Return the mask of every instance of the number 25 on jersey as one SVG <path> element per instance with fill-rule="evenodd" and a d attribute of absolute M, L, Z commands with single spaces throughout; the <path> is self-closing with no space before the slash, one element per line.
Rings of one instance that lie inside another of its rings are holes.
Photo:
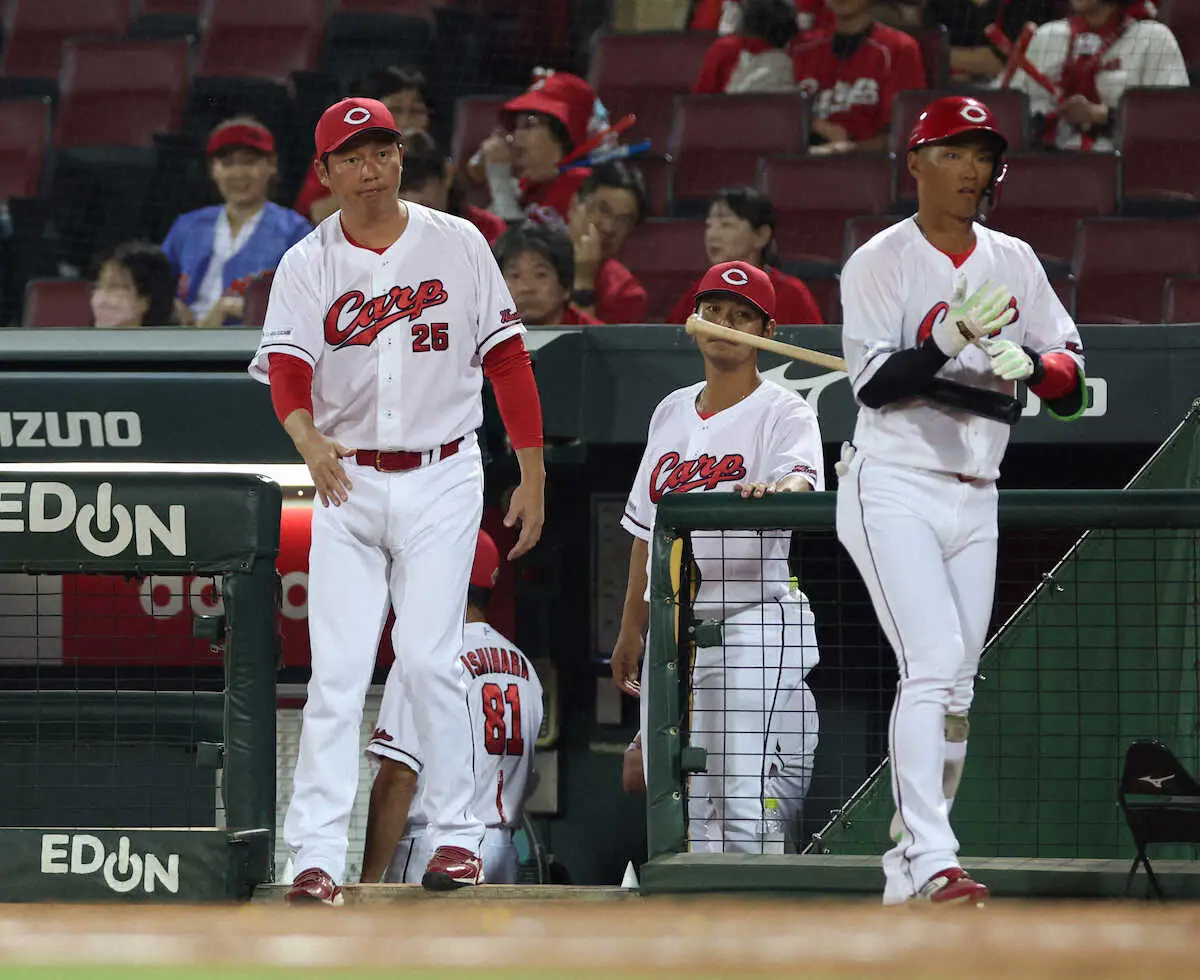
<path fill-rule="evenodd" d="M 482 696 L 484 716 L 484 746 L 489 755 L 523 756 L 524 751 L 521 718 L 520 692 L 517 684 L 510 684 L 504 688 L 494 683 L 486 683 L 482 689 Z"/>

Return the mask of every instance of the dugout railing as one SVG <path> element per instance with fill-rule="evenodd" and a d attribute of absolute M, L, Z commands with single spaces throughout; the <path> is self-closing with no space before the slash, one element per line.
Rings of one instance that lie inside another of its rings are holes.
<path fill-rule="evenodd" d="M 652 547 L 647 675 L 648 850 L 641 880 L 645 891 L 774 890 L 877 895 L 883 886 L 879 858 L 888 847 L 892 803 L 887 763 L 886 720 L 894 690 L 894 659 L 874 619 L 864 587 L 834 535 L 835 493 L 784 494 L 761 500 L 743 500 L 735 495 L 667 495 L 659 505 Z M 1130 741 L 1159 737 L 1190 767 L 1200 755 L 1200 493 L 1196 467 L 1197 422 L 1193 412 L 1134 481 L 1135 489 L 1108 491 L 1001 491 L 996 609 L 976 681 L 968 764 L 952 817 L 964 857 L 1000 894 L 1121 895 L 1133 845 L 1116 803 L 1121 761 Z M 821 718 L 821 737 L 810 792 L 789 853 L 745 853 L 743 844 L 706 854 L 689 839 L 688 796 L 691 777 L 706 771 L 705 752 L 689 739 L 690 668 L 698 632 L 709 628 L 690 613 L 694 582 L 690 545 L 692 532 L 721 530 L 754 533 L 772 529 L 794 530 L 791 566 L 814 611 L 822 664 L 809 676 Z M 1200 863 L 1194 850 L 1179 848 L 1167 853 L 1172 895 L 1200 895 Z"/>
<path fill-rule="evenodd" d="M 281 490 L 265 478 L 235 475 L 164 476 L 130 473 L 66 473 L 0 471 L 0 654 L 0 779 L 4 784 L 0 826 L 0 901 L 207 900 L 249 897 L 255 885 L 271 880 L 276 801 L 275 696 L 278 649 L 276 626 Z M 113 601 L 139 582 L 149 603 L 161 588 L 176 628 L 182 618 L 214 661 L 207 683 L 190 683 L 206 672 L 167 666 L 166 618 L 154 614 L 121 617 Z M 208 583 L 201 616 L 169 590 L 183 581 Z M 72 647 L 72 631 L 91 630 L 81 652 Z"/>

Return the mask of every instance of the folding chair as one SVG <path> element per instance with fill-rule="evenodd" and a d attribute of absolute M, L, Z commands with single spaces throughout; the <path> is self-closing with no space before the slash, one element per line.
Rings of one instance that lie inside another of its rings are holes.
<path fill-rule="evenodd" d="M 1126 880 L 1125 895 L 1129 892 L 1139 865 L 1145 868 L 1149 887 L 1158 898 L 1165 897 L 1145 850 L 1149 844 L 1200 844 L 1200 786 L 1162 741 L 1151 739 L 1135 741 L 1127 750 L 1123 772 L 1118 791 L 1118 799 L 1137 849 Z"/>

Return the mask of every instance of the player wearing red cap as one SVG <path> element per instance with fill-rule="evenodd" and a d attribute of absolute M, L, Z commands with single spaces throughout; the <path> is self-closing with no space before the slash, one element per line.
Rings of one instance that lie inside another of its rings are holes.
<path fill-rule="evenodd" d="M 961 869 L 948 815 L 965 763 L 973 682 L 992 610 L 997 550 L 997 479 L 1010 427 L 986 416 L 948 409 L 921 396 L 934 377 L 1009 396 L 1020 380 L 1059 418 L 1074 418 L 1084 406 L 1083 359 L 1079 335 L 1030 246 L 976 222 L 1004 175 L 1006 142 L 986 105 L 969 97 L 947 97 L 928 105 L 910 135 L 907 167 L 918 183 L 919 213 L 877 235 L 853 254 L 842 271 L 843 343 L 851 383 L 860 407 L 852 446 L 846 445 L 838 469 L 837 532 L 867 585 L 877 617 L 896 654 L 900 674 L 888 733 L 897 843 L 884 857 L 886 905 L 912 900 L 982 904 L 989 892 Z"/>
<path fill-rule="evenodd" d="M 522 527 L 510 559 L 530 550 L 541 534 L 544 487 L 540 408 L 519 314 L 479 229 L 461 218 L 398 199 L 402 159 L 401 137 L 387 108 L 373 99 L 345 99 L 327 109 L 316 126 L 319 176 L 343 207 L 284 255 L 276 273 L 259 348 L 249 368 L 253 378 L 270 383 L 275 411 L 307 465 L 322 505 L 313 514 L 308 605 L 312 664 L 292 797 L 283 829 L 299 870 L 287 899 L 340 905 L 349 820 L 357 787 L 358 727 L 389 600 L 397 615 L 392 644 L 403 663 L 404 689 L 425 744 L 425 804 L 435 851 L 424 874 L 425 887 L 443 889 L 480 883 L 484 826 L 473 810 L 473 787 L 461 779 L 473 762 L 460 734 L 468 723 L 463 682 L 453 663 L 463 638 L 463 607 L 482 508 L 482 466 L 475 434 L 482 422 L 482 374 L 489 377 L 522 474 L 504 523 Z"/>
<path fill-rule="evenodd" d="M 600 123 L 596 93 L 589 83 L 578 76 L 564 72 L 552 72 L 539 77 L 528 91 L 503 104 L 504 131 L 487 138 L 473 158 L 467 172 L 478 179 L 481 161 L 492 195 L 492 210 L 506 220 L 525 218 L 565 227 L 572 200 L 591 171 L 584 167 L 559 171 L 559 163 L 578 146 L 584 143 Z"/>
<path fill-rule="evenodd" d="M 519 867 L 512 833 L 521 824 L 526 797 L 534 785 L 534 751 L 543 715 L 542 690 L 538 676 L 527 656 L 487 622 L 487 609 L 499 570 L 499 553 L 490 535 L 480 529 L 468 590 L 463 645 L 454 662 L 466 685 L 470 724 L 457 734 L 472 754 L 473 766 L 457 775 L 474 787 L 474 810 L 487 828 L 482 851 L 485 881 L 494 884 L 515 884 Z M 402 665 L 398 659 L 389 675 L 374 732 L 366 751 L 380 761 L 370 798 L 362 873 L 362 882 L 419 883 L 433 852 L 423 798 L 422 766 L 427 750 L 401 686 Z"/>
<path fill-rule="evenodd" d="M 692 546 L 700 584 L 692 606 L 695 619 L 709 621 L 722 638 L 716 644 L 697 647 L 692 678 L 691 742 L 708 750 L 706 773 L 692 777 L 688 800 L 690 844 L 693 850 L 755 852 L 764 851 L 764 794 L 776 740 L 785 731 L 815 751 L 817 716 L 804 677 L 819 660 L 812 615 L 804 595 L 792 588 L 788 562 L 791 535 L 787 531 L 752 532 L 694 532 Z M 614 681 L 622 691 L 639 697 L 638 667 L 648 623 L 648 548 L 658 502 L 668 493 L 735 493 L 744 498 L 823 488 L 823 452 L 817 416 L 801 396 L 761 377 L 757 369 L 757 351 L 749 346 L 703 337 L 697 340 L 705 365 L 705 381 L 672 392 L 657 406 L 650 421 L 646 447 L 621 523 L 634 536 L 621 627 L 611 663 Z M 750 334 L 770 336 L 775 332 L 775 290 L 767 273 L 748 263 L 736 261 L 714 265 L 703 277 L 696 292 L 695 311 L 705 319 Z"/>

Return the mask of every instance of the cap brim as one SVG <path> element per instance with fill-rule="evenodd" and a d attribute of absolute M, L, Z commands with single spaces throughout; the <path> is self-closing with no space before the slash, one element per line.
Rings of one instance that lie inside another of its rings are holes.
<path fill-rule="evenodd" d="M 323 150 L 321 155 L 337 152 L 348 143 L 363 136 L 371 134 L 385 134 L 392 137 L 398 142 L 402 142 L 403 134 L 397 129 L 386 127 L 369 127 L 348 134 L 334 145 Z"/>
<path fill-rule="evenodd" d="M 774 318 L 774 315 L 750 298 L 733 290 L 711 288 L 695 294 L 693 304 L 698 305 L 700 300 L 705 296 L 722 295 L 745 303 L 756 309 L 769 320 Z"/>

